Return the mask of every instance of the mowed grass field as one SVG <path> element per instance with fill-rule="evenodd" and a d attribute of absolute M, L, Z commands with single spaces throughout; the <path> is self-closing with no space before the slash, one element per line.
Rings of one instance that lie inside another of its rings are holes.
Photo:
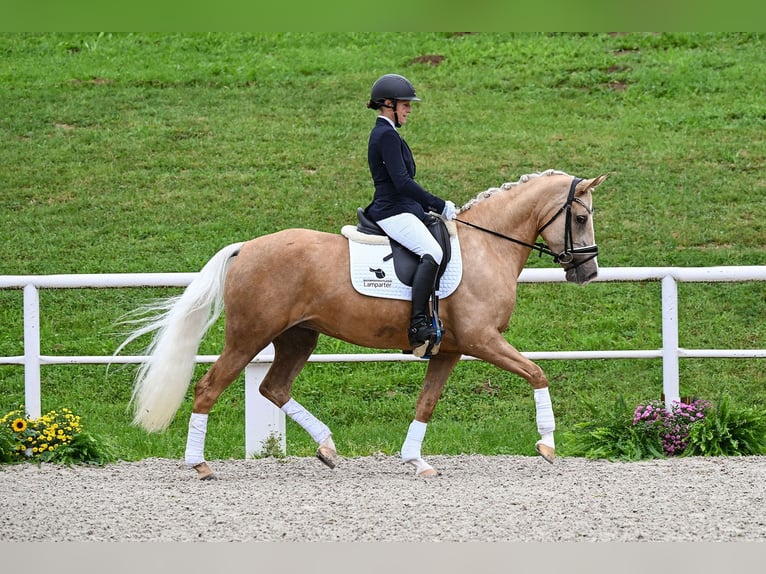
<path fill-rule="evenodd" d="M 372 196 L 365 144 L 375 115 L 364 107 L 373 81 L 384 72 L 402 73 L 414 82 L 421 99 L 403 132 L 418 161 L 418 180 L 431 191 L 462 205 L 481 191 L 551 167 L 581 177 L 611 174 L 595 195 L 599 263 L 604 267 L 764 265 L 766 197 L 763 78 L 766 71 L 765 34 L 520 34 L 472 33 L 103 34 L 5 34 L 0 36 L 0 235 L 2 275 L 197 271 L 223 245 L 295 226 L 337 233 Z M 661 345 L 660 284 L 650 282 L 588 285 L 522 285 L 506 337 L 521 351 L 624 349 L 658 349 Z M 398 452 L 412 416 L 426 363 L 309 364 L 295 384 L 295 397 L 331 426 L 342 456 Z M 532 391 L 523 379 L 478 362 L 464 362 L 452 374 L 428 431 L 423 453 L 533 454 L 536 437 Z M 134 366 L 43 366 L 43 411 L 66 406 L 83 416 L 85 427 L 110 439 L 122 458 L 182 457 L 191 399 L 186 400 L 168 433 L 151 436 L 130 425 L 129 401 Z M 119 317 L 146 301 L 178 293 L 178 289 L 48 289 L 41 293 L 42 354 L 111 355 L 122 340 Z M 680 345 L 687 348 L 766 348 L 766 285 L 754 283 L 679 284 Z M 660 360 L 541 360 L 549 377 L 560 437 L 588 416 L 587 401 L 610 405 L 622 394 L 630 403 L 659 398 L 663 383 Z M 735 405 L 766 408 L 762 359 L 681 359 L 681 395 L 712 399 L 727 393 Z M 241 376 L 224 394 L 211 414 L 207 455 L 211 459 L 244 456 L 244 390 Z M 23 355 L 22 292 L 0 291 L 0 356 Z M 20 366 L 0 365 L 0 413 L 17 408 L 24 399 L 24 374 Z M 315 447 L 306 433 L 289 424 L 288 454 L 311 455 Z M 199 354 L 218 354 L 223 340 L 223 318 L 203 341 Z M 342 353 L 370 351 L 321 337 L 318 352 Z M 553 267 L 549 258 L 532 256 L 528 267 Z M 127 350 L 139 355 L 145 340 Z"/>

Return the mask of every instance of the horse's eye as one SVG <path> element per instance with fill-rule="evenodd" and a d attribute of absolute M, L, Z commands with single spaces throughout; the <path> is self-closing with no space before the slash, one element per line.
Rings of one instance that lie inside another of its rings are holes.
<path fill-rule="evenodd" d="M 578 224 L 584 224 L 588 221 L 588 217 L 585 215 L 577 215 L 575 219 Z"/>

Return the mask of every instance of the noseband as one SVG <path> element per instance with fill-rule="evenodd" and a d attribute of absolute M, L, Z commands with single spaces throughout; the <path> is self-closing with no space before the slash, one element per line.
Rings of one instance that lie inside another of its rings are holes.
<path fill-rule="evenodd" d="M 540 253 L 540 257 L 544 254 L 552 256 L 555 263 L 570 265 L 565 270 L 573 269 L 597 256 L 598 248 L 596 244 L 579 248 L 574 248 L 571 226 L 571 212 L 572 204 L 576 202 L 585 208 L 589 214 L 593 214 L 593 209 L 589 207 L 580 199 L 575 197 L 575 190 L 578 183 L 583 180 L 580 178 L 573 178 L 566 202 L 538 231 L 537 236 L 555 221 L 562 213 L 566 213 L 564 237 L 564 250 L 559 253 L 553 252 L 548 245 L 543 242 L 538 242 L 531 244 L 456 218 L 455 221 L 515 243 L 522 245 Z M 583 255 L 581 254 L 591 255 L 578 261 L 574 261 L 575 255 Z"/>

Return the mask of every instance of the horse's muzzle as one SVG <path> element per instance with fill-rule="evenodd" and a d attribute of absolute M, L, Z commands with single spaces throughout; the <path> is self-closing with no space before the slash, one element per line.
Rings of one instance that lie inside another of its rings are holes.
<path fill-rule="evenodd" d="M 588 247 L 577 248 L 563 252 L 557 256 L 557 260 L 564 268 L 567 281 L 583 285 L 588 283 L 597 277 L 598 271 L 598 266 L 597 259 L 598 249 L 597 245 L 587 246 Z"/>

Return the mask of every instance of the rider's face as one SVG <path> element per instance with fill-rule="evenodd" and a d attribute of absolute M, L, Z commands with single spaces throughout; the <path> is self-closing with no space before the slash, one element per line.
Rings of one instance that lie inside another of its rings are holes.
<path fill-rule="evenodd" d="M 400 125 L 405 125 L 408 116 L 412 110 L 412 102 L 404 100 L 399 100 L 397 103 L 397 107 L 396 109 Z"/>

